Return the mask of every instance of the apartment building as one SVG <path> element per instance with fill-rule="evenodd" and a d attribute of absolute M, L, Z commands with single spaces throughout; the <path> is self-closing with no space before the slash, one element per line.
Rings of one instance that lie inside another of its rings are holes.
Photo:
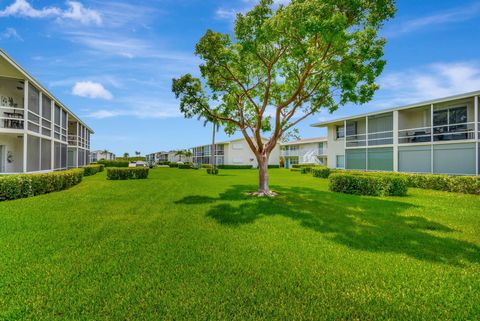
<path fill-rule="evenodd" d="M 85 123 L 9 56 L 4 50 L 0 49 L 0 174 L 45 172 L 83 166 L 89 163 L 90 136 L 94 132 Z"/>
<path fill-rule="evenodd" d="M 156 164 L 159 162 L 170 162 L 174 163 L 179 162 L 190 162 L 192 161 L 192 157 L 188 157 L 184 155 L 181 155 L 177 154 L 177 151 L 163 151 L 159 152 L 153 153 L 146 155 L 146 161 L 151 164 Z"/>
<path fill-rule="evenodd" d="M 252 165 L 253 167 L 257 167 L 258 163 L 254 154 L 251 150 L 247 142 L 244 138 L 241 138 L 217 143 L 215 149 L 215 157 L 217 165 Z M 192 148 L 193 159 L 193 163 L 200 165 L 203 164 L 211 164 L 211 144 L 199 146 Z M 279 146 L 276 146 L 272 152 L 269 159 L 269 165 L 279 165 L 280 150 Z"/>
<path fill-rule="evenodd" d="M 317 138 L 312 138 L 283 143 L 280 144 L 280 157 L 283 159 L 284 167 L 289 168 L 295 164 L 306 164 L 327 165 L 327 137 L 319 137 Z"/>
<path fill-rule="evenodd" d="M 457 175 L 478 175 L 480 158 L 479 151 L 479 91 L 417 103 L 406 106 L 318 123 L 311 126 L 328 128 L 328 140 L 327 163 L 329 167 L 362 170 L 452 174 Z"/>
<path fill-rule="evenodd" d="M 95 150 L 97 151 L 92 151 L 90 154 L 90 162 L 96 162 L 100 160 L 114 160 L 116 159 L 116 155 L 113 153 L 106 150 Z"/>

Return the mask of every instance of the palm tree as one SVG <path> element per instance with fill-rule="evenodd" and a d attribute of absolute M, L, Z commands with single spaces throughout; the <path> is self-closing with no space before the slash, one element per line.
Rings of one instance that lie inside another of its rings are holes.
<path fill-rule="evenodd" d="M 126 151 L 123 155 L 123 157 L 127 158 L 128 156 L 129 158 L 129 153 L 127 152 Z"/>
<path fill-rule="evenodd" d="M 180 162 L 182 162 L 182 156 L 186 155 L 185 154 L 185 151 L 181 150 L 179 150 L 175 152 L 175 156 L 179 156 Z"/>
<path fill-rule="evenodd" d="M 191 150 L 185 150 L 183 155 L 187 158 L 187 160 L 192 157 L 193 154 Z"/>
<path fill-rule="evenodd" d="M 139 151 L 135 151 L 135 155 L 138 156 L 142 155 L 141 154 L 141 152 Z"/>

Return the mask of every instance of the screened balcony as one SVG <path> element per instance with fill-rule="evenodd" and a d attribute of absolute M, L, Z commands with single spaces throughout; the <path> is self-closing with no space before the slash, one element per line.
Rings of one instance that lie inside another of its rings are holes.
<path fill-rule="evenodd" d="M 10 78 L 0 77 L 0 129 L 2 128 L 12 130 L 18 129 L 21 130 L 24 128 L 24 84 L 23 80 L 14 79 Z"/>
<path fill-rule="evenodd" d="M 346 122 L 346 147 L 361 147 L 366 146 L 366 141 L 367 137 L 366 132 L 366 118 L 364 117 L 362 118 L 350 120 Z"/>

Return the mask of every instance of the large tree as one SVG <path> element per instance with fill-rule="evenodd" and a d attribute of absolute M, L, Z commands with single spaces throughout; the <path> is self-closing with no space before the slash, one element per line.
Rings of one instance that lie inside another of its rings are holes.
<path fill-rule="evenodd" d="M 196 54 L 204 61 L 200 66 L 202 80 L 187 74 L 178 79 L 173 79 L 172 90 L 180 101 L 180 108 L 185 117 L 202 117 L 213 119 L 222 124 L 228 135 L 240 130 L 255 155 L 259 166 L 259 184 L 258 195 L 273 195 L 268 185 L 268 159 L 280 138 L 301 121 L 323 108 L 331 112 L 348 103 L 362 104 L 370 101 L 378 87 L 375 81 L 382 71 L 386 61 L 382 60 L 385 39 L 378 35 L 385 21 L 394 16 L 395 8 L 393 0 L 293 0 L 284 6 L 275 6 L 272 0 L 260 0 L 259 4 L 245 14 L 237 14 L 233 36 L 208 30 L 196 45 Z M 263 133 L 269 133 L 268 142 L 262 139 Z"/>

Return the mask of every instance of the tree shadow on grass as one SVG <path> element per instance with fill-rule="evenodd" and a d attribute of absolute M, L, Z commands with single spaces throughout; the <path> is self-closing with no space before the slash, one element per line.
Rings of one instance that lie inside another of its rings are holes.
<path fill-rule="evenodd" d="M 283 216 L 299 222 L 303 226 L 323 234 L 332 241 L 354 249 L 375 252 L 387 252 L 403 254 L 422 260 L 460 266 L 467 262 L 480 263 L 480 247 L 472 243 L 448 237 L 448 233 L 453 232 L 452 228 L 419 216 L 403 216 L 402 213 L 416 207 L 400 199 L 396 200 L 370 197 L 363 197 L 320 191 L 309 188 L 297 187 L 287 188 L 276 186 L 272 189 L 281 194 L 274 198 L 257 198 L 246 195 L 248 191 L 254 190 L 256 186 L 235 185 L 215 198 L 199 195 L 186 197 L 176 202 L 178 204 L 213 204 L 206 214 L 222 225 L 234 227 L 255 222 L 259 218 L 277 215 Z M 433 234 L 433 231 L 440 232 L 441 236 Z"/>

